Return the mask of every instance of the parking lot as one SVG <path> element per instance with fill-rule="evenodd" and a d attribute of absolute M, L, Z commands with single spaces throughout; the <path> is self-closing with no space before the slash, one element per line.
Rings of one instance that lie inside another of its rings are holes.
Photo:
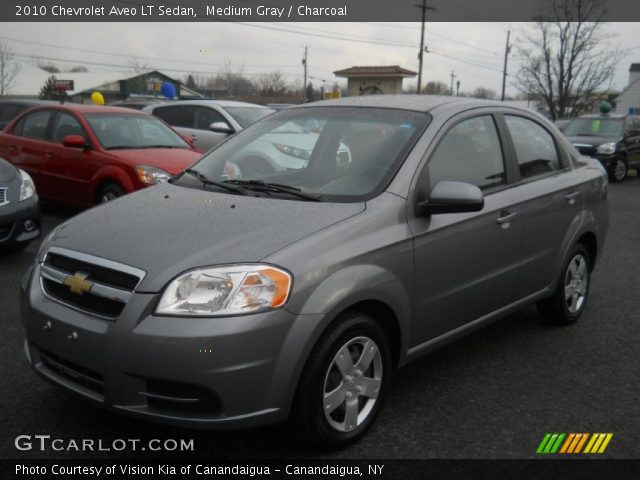
<path fill-rule="evenodd" d="M 393 458 L 534 458 L 536 448 L 546 432 L 613 432 L 613 438 L 602 458 L 639 458 L 640 394 L 638 383 L 640 348 L 640 314 L 638 290 L 640 275 L 640 178 L 631 175 L 624 183 L 610 185 L 610 230 L 592 279 L 591 294 L 586 312 L 577 324 L 563 328 L 546 326 L 531 306 L 398 371 L 386 405 L 377 423 L 363 440 L 343 451 L 327 454 L 302 449 L 285 429 L 279 427 L 237 432 L 209 432 L 182 430 L 121 417 L 84 403 L 45 382 L 31 371 L 23 354 L 23 331 L 19 317 L 18 292 L 21 276 L 35 255 L 37 243 L 21 253 L 0 255 L 0 376 L 2 380 L 0 428 L 4 433 L 0 449 L 0 458 L 41 458 L 51 456 L 74 458 L 84 455 L 99 458 L 141 456 L 141 452 L 45 452 L 16 450 L 13 443 L 16 436 L 43 434 L 65 439 L 91 439 L 138 438 L 142 440 L 172 438 L 196 439 L 193 455 L 204 458 L 280 458 L 284 457 Z M 45 208 L 44 233 L 76 212 L 58 207 Z"/>

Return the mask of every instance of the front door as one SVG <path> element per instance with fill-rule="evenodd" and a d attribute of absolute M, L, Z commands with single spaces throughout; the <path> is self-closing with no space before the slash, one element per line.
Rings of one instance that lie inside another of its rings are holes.
<path fill-rule="evenodd" d="M 469 213 L 436 214 L 411 220 L 411 228 L 414 233 L 415 267 L 414 296 L 414 317 L 412 325 L 412 346 L 419 345 L 485 316 L 517 300 L 517 291 L 523 227 L 519 209 L 520 192 L 508 185 L 502 146 L 494 117 L 486 114 L 461 119 L 454 123 L 440 141 L 421 175 L 419 182 L 427 182 L 426 190 L 430 191 L 439 181 L 459 181 L 477 185 L 485 194 L 485 204 L 482 211 Z"/>

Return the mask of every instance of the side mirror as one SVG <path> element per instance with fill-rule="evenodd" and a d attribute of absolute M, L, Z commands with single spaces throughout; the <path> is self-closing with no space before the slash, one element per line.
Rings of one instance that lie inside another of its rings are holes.
<path fill-rule="evenodd" d="M 428 199 L 417 204 L 417 214 L 424 216 L 434 214 L 471 212 L 483 210 L 484 204 L 484 198 L 480 189 L 476 186 L 464 182 L 442 181 L 436 184 L 432 190 Z"/>
<path fill-rule="evenodd" d="M 185 141 L 191 146 L 193 147 L 194 145 L 194 138 L 190 135 L 184 134 L 180 134 L 180 137 Z"/>
<path fill-rule="evenodd" d="M 84 149 L 89 147 L 88 143 L 85 140 L 81 135 L 68 135 L 63 138 L 63 145 L 67 147 L 74 148 L 80 148 Z"/>
<path fill-rule="evenodd" d="M 234 133 L 234 130 L 225 122 L 214 122 L 209 126 L 209 130 L 216 133 L 230 134 Z"/>

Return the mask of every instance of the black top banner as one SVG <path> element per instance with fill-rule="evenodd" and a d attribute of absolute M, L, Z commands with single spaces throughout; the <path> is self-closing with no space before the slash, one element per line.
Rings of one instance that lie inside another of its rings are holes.
<path fill-rule="evenodd" d="M 427 22 L 494 21 L 514 22 L 519 21 L 640 21 L 640 2 L 624 0 L 379 0 L 159 0 L 15 0 L 0 2 L 0 21 L 19 22 L 184 22 L 239 22 L 360 22 L 364 21 L 413 22 L 421 20 L 423 9 Z"/>

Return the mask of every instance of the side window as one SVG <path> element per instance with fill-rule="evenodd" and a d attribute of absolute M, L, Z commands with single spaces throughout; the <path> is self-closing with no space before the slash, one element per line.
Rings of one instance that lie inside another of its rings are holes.
<path fill-rule="evenodd" d="M 218 122 L 223 122 L 228 123 L 225 119 L 220 113 L 213 109 L 205 107 L 195 106 L 195 128 L 202 130 L 209 130 L 209 126 L 213 123 Z"/>
<path fill-rule="evenodd" d="M 170 125 L 176 127 L 194 128 L 194 110 L 192 106 L 169 106 L 167 107 L 158 107 L 153 110 L 153 115 L 154 115 L 160 118 Z"/>
<path fill-rule="evenodd" d="M 506 184 L 506 177 L 503 156 L 499 138 L 493 118 L 489 114 L 464 120 L 453 127 L 443 138 L 430 160 L 428 168 L 431 188 L 441 181 L 457 181 L 469 183 L 484 189 Z"/>
<path fill-rule="evenodd" d="M 559 158 L 555 143 L 551 134 L 539 124 L 526 118 L 513 115 L 505 115 L 505 119 L 515 148 L 521 178 L 525 179 L 551 172 L 560 170 L 560 165 Z"/>
<path fill-rule="evenodd" d="M 81 135 L 87 142 L 87 137 L 80 123 L 71 115 L 67 113 L 58 113 L 54 121 L 52 136 L 52 141 L 61 144 L 65 136 L 72 135 Z"/>
<path fill-rule="evenodd" d="M 630 130 L 634 130 L 640 132 L 640 117 L 632 117 L 629 128 Z"/>
<path fill-rule="evenodd" d="M 24 118 L 21 126 L 20 133 L 16 132 L 15 133 L 28 138 L 43 140 L 46 138 L 47 128 L 52 111 L 38 111 L 28 115 Z"/>

